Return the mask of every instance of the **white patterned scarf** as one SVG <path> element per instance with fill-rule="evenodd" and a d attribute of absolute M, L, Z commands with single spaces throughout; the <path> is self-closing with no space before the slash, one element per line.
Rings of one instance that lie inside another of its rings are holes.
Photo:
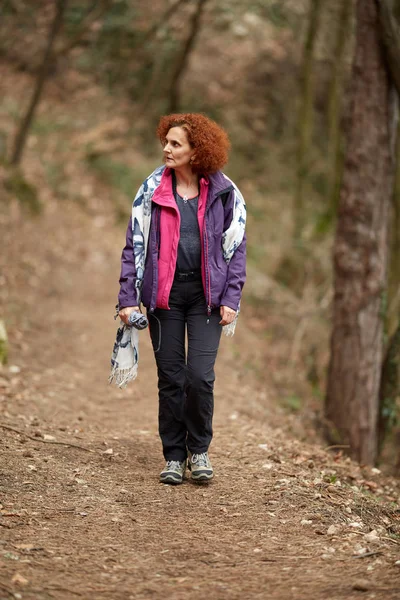
<path fill-rule="evenodd" d="M 144 182 L 139 189 L 134 199 L 132 207 L 132 226 L 134 257 L 136 272 L 136 278 L 135 283 L 138 306 L 140 304 L 151 219 L 151 203 L 153 195 L 160 183 L 165 166 L 161 166 L 154 171 Z M 137 377 L 139 354 L 139 331 L 132 327 L 128 327 L 121 321 L 118 329 L 111 360 L 111 371 L 109 382 L 114 382 L 118 387 L 122 388 Z M 223 174 L 226 180 L 233 186 L 234 194 L 234 204 L 232 220 L 228 229 L 223 233 L 222 242 L 223 257 L 228 265 L 234 253 L 241 243 L 244 235 L 246 220 L 246 206 L 242 195 L 238 188 L 227 176 Z M 234 335 L 237 320 L 239 312 L 239 307 L 236 316 L 232 323 L 222 327 L 225 335 L 230 336 Z"/>

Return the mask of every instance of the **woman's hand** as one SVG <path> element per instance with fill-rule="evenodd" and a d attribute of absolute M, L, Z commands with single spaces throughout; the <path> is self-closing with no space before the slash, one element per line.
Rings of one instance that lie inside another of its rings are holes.
<path fill-rule="evenodd" d="M 230 323 L 235 319 L 236 315 L 236 311 L 226 306 L 221 306 L 220 309 L 221 321 L 218 323 L 221 325 L 226 325 Z"/>
<path fill-rule="evenodd" d="M 129 323 L 128 318 L 129 320 L 129 316 L 132 312 L 139 311 L 139 307 L 137 306 L 133 306 L 135 307 L 125 307 L 120 310 L 118 314 L 120 318 L 124 323 L 128 325 Z"/>

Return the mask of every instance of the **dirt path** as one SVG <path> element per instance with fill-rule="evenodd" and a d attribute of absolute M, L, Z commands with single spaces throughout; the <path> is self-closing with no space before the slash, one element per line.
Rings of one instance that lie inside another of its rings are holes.
<path fill-rule="evenodd" d="M 121 232 L 108 229 L 107 221 L 90 229 L 83 217 L 65 217 L 61 228 L 55 229 L 61 215 L 54 212 L 41 221 L 40 230 L 46 238 L 46 250 L 40 249 L 40 235 L 35 237 L 38 227 L 27 224 L 19 237 L 9 232 L 10 256 L 30 256 L 32 272 L 25 290 L 20 274 L 8 280 L 15 291 L 11 297 L 18 306 L 18 290 L 23 291 L 23 305 L 31 307 L 17 316 L 7 310 L 14 344 L 9 366 L 0 372 L 2 388 L 1 422 L 35 438 L 1 429 L 0 599 L 40 600 L 81 598 L 118 600 L 155 598 L 192 599 L 342 599 L 361 598 L 392 599 L 400 597 L 399 537 L 390 534 L 398 531 L 399 513 L 394 502 L 377 502 L 371 491 L 381 490 L 381 497 L 397 500 L 398 489 L 371 469 L 362 470 L 342 458 L 336 460 L 318 447 L 307 447 L 286 437 L 285 430 L 269 426 L 259 387 L 234 368 L 238 347 L 225 340 L 221 349 L 217 373 L 215 436 L 210 452 L 217 475 L 208 487 L 186 482 L 177 488 L 157 483 L 163 463 L 157 431 L 156 383 L 154 361 L 146 333 L 142 337 L 139 379 L 124 392 L 106 385 L 109 357 L 115 329 L 111 314 L 115 299 Z M 54 444 L 52 441 L 71 441 L 92 451 Z M 374 529 L 377 535 L 364 536 Z"/>

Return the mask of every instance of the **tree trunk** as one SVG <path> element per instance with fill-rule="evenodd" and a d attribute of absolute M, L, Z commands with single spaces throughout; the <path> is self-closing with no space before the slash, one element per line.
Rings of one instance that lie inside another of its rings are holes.
<path fill-rule="evenodd" d="M 390 339 L 398 327 L 400 316 L 400 126 L 398 126 L 397 137 L 397 150 L 395 184 L 392 198 L 393 202 L 393 216 L 391 230 L 391 243 L 388 290 L 387 297 L 386 331 Z M 391 76 L 398 93 L 400 93 L 400 0 L 378 0 L 382 37 L 386 52 L 386 56 Z"/>
<path fill-rule="evenodd" d="M 378 453 L 382 452 L 385 439 L 396 424 L 397 399 L 400 394 L 400 124 L 398 124 L 397 137 L 396 164 L 394 191 L 392 198 L 391 243 L 387 300 L 386 331 L 389 338 L 389 342 L 382 370 L 378 431 Z M 400 24 L 400 0 L 378 0 L 383 43 L 385 47 L 387 60 L 391 75 L 398 93 L 400 92 Z"/>
<path fill-rule="evenodd" d="M 382 378 L 380 392 L 380 401 L 378 427 L 378 455 L 382 450 L 385 438 L 395 423 L 396 419 L 396 402 L 400 392 L 400 385 L 399 381 L 400 369 L 400 324 L 399 324 L 391 339 L 383 366 L 382 371 Z"/>
<path fill-rule="evenodd" d="M 343 172 L 344 153 L 343 134 L 341 126 L 342 106 L 343 86 L 345 71 L 345 55 L 346 43 L 349 36 L 353 4 L 352 0 L 341 0 L 341 3 L 335 48 L 332 79 L 329 92 L 329 102 L 328 111 L 329 131 L 328 135 L 329 143 L 329 166 L 330 170 L 329 181 L 329 213 L 331 217 L 336 215 L 339 201 L 341 183 Z"/>
<path fill-rule="evenodd" d="M 171 77 L 171 84 L 169 96 L 169 112 L 172 113 L 179 111 L 180 101 L 180 83 L 188 62 L 192 50 L 200 29 L 200 23 L 202 14 L 207 0 L 198 0 L 196 9 L 191 20 L 190 31 L 187 39 L 175 65 L 175 67 Z"/>
<path fill-rule="evenodd" d="M 393 217 L 391 220 L 391 243 L 389 273 L 387 297 L 387 304 L 386 327 L 387 335 L 391 338 L 399 324 L 400 316 L 400 124 L 397 133 L 397 147 L 396 170 L 394 188 L 394 192 L 392 198 L 392 213 Z"/>
<path fill-rule="evenodd" d="M 397 99 L 390 79 L 380 38 L 377 4 L 377 0 L 357 0 L 356 16 L 357 24 L 355 54 L 352 73 L 351 114 L 334 250 L 334 282 L 333 327 L 325 413 L 330 429 L 327 433 L 331 439 L 334 429 L 342 442 L 350 445 L 351 456 L 364 463 L 374 463 L 377 453 L 377 427 L 379 403 L 379 392 L 383 354 L 383 297 L 387 281 L 389 215 L 394 176 L 393 141 L 397 124 L 394 117 Z"/>
<path fill-rule="evenodd" d="M 27 111 L 21 123 L 15 139 L 14 149 L 10 161 L 11 165 L 17 165 L 20 163 L 26 140 L 34 117 L 35 111 L 38 105 L 49 70 L 49 68 L 52 63 L 52 52 L 54 43 L 62 24 L 64 11 L 68 0 L 57 0 L 57 5 L 55 15 L 49 34 L 47 45 L 41 66 L 38 72 L 36 83 Z"/>
<path fill-rule="evenodd" d="M 313 129 L 313 109 L 314 87 L 314 49 L 320 17 L 322 4 L 322 0 L 311 0 L 309 23 L 304 49 L 300 107 L 299 114 L 297 156 L 297 182 L 294 203 L 294 241 L 300 241 L 304 223 L 304 184 L 307 180 L 309 164 L 309 151 Z"/>
<path fill-rule="evenodd" d="M 400 92 L 400 30 L 399 26 L 400 12 L 400 0 L 376 0 L 378 4 L 382 38 L 386 53 L 386 57 L 392 79 L 399 94 Z"/>

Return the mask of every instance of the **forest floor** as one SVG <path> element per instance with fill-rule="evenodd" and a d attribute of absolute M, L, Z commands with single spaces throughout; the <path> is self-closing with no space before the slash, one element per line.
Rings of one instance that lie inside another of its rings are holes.
<path fill-rule="evenodd" d="M 90 216 L 68 203 L 49 209 L 39 219 L 26 219 L 14 204 L 1 213 L 2 242 L 8 252 L 1 258 L 2 283 L 8 285 L 5 311 L 11 346 L 10 362 L 0 372 L 1 397 L 0 494 L 0 599 L 46 600 L 75 598 L 120 600 L 154 598 L 211 599 L 392 599 L 400 597 L 400 534 L 399 483 L 370 467 L 362 467 L 316 444 L 307 444 L 289 434 L 284 414 L 275 409 L 277 399 L 264 392 L 259 380 L 239 367 L 257 340 L 245 337 L 245 319 L 239 322 L 240 358 L 237 343 L 223 339 L 217 366 L 215 435 L 210 452 L 216 477 L 209 485 L 197 485 L 188 480 L 176 488 L 157 482 L 163 462 L 157 431 L 157 399 L 154 361 L 147 333 L 143 331 L 139 378 L 124 391 L 108 385 L 109 359 L 116 329 L 113 314 L 123 233 L 106 214 Z"/>
<path fill-rule="evenodd" d="M 101 122 L 99 90 L 83 87 L 80 78 L 66 80 L 70 88 L 62 95 L 55 84 L 49 86 L 24 158 L 24 172 L 40 191 L 44 213 L 33 219 L 1 187 L 7 173 L 0 168 L 0 311 L 8 329 L 10 350 L 9 363 L 0 370 L 0 599 L 44 600 L 63 599 L 117 600 L 170 598 L 174 600 L 327 599 L 389 599 L 400 598 L 400 482 L 371 467 L 356 465 L 338 448 L 327 450 L 303 414 L 282 408 L 286 378 L 296 377 L 297 335 L 302 312 L 283 290 L 274 304 L 270 287 L 262 311 L 247 303 L 253 277 L 246 284 L 243 310 L 234 339 L 223 339 L 217 363 L 215 398 L 214 438 L 210 451 L 216 477 L 209 485 L 196 485 L 189 479 L 176 488 L 158 483 L 158 476 L 164 464 L 157 429 L 157 401 L 155 365 L 147 331 L 142 333 L 139 378 L 124 391 L 108 385 L 109 363 L 117 325 L 113 318 L 124 232 L 116 223 L 107 188 L 98 188 L 82 155 L 83 141 L 74 146 L 75 126 L 85 132 L 90 112 L 87 107 L 96 100 L 93 122 Z M 11 117 L 29 85 L 25 75 L 10 74 L 4 85 L 11 95 L 3 97 L 0 126 L 12 133 Z M 71 121 L 71 133 L 65 129 L 66 118 Z M 56 189 L 50 190 L 44 170 Z M 111 97 L 109 111 L 116 111 Z"/>

